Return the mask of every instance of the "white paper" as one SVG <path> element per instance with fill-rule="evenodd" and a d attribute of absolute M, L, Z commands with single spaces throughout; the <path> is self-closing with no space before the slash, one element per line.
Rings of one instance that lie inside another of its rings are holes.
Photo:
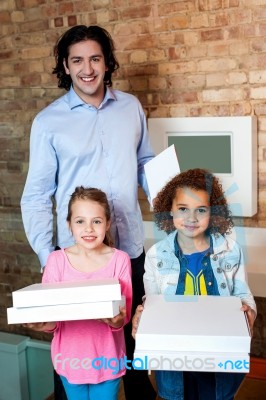
<path fill-rule="evenodd" d="M 151 201 L 155 198 L 158 193 L 165 185 L 171 179 L 175 176 L 180 173 L 180 169 L 174 145 L 172 145 L 166 149 L 159 154 L 150 161 L 144 165 L 144 168 L 147 182 Z"/>

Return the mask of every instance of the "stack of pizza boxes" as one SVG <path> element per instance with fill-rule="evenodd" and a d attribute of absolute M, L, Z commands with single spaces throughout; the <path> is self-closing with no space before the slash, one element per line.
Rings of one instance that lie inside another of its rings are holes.
<path fill-rule="evenodd" d="M 119 313 L 119 306 L 123 305 L 125 300 L 121 294 L 121 288 L 118 279 L 108 278 L 109 279 L 88 280 L 76 282 L 37 283 L 12 292 L 13 307 L 7 308 L 7 316 L 8 324 L 45 322 L 105 318 L 111 318 Z"/>

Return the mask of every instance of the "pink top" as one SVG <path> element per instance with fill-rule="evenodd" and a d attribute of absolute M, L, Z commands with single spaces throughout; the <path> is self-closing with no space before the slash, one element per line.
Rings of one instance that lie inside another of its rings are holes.
<path fill-rule="evenodd" d="M 108 380 L 117 378 L 125 374 L 125 369 L 124 364 L 121 360 L 126 354 L 125 350 L 124 333 L 123 328 L 116 329 L 109 326 L 101 321 L 95 320 L 81 320 L 79 321 L 72 321 L 58 322 L 55 329 L 51 347 L 52 361 L 55 369 L 59 375 L 65 376 L 70 383 L 78 384 L 89 383 L 96 384 Z M 114 249 L 113 256 L 107 265 L 98 270 L 88 273 L 82 272 L 77 270 L 71 266 L 64 250 L 60 250 L 52 252 L 49 257 L 42 278 L 43 283 L 65 281 L 77 281 L 89 279 L 114 278 L 118 278 L 121 286 L 121 293 L 125 296 L 126 300 L 127 317 L 126 322 L 130 319 L 132 300 L 131 271 L 131 265 L 129 257 L 126 253 L 120 250 Z M 94 359 L 99 357 L 98 364 Z M 99 362 L 102 364 L 100 369 Z"/>

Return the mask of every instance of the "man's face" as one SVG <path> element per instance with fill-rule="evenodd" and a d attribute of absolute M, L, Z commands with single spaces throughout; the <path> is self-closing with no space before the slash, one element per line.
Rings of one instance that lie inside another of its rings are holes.
<path fill-rule="evenodd" d="M 74 89 L 78 96 L 85 102 L 98 107 L 102 101 L 104 96 L 104 79 L 105 73 L 108 69 L 105 63 L 104 56 L 100 45 L 95 40 L 86 40 L 69 46 L 69 52 L 68 59 L 63 61 L 66 73 L 71 77 Z"/>

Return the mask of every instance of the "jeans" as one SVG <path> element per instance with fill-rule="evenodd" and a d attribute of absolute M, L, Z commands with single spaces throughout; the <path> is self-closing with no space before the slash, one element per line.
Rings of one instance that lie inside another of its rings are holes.
<path fill-rule="evenodd" d="M 62 382 L 66 392 L 68 400 L 97 400 L 101 399 L 108 400 L 117 400 L 121 378 L 110 380 L 105 381 L 101 383 L 95 384 L 72 384 L 68 382 L 68 381 L 64 376 L 60 376 Z"/>
<path fill-rule="evenodd" d="M 159 396 L 166 400 L 233 400 L 236 393 L 245 376 L 243 373 L 230 373 L 214 372 L 210 373 L 206 372 L 192 372 L 172 371 L 156 371 L 155 374 L 158 391 Z"/>

